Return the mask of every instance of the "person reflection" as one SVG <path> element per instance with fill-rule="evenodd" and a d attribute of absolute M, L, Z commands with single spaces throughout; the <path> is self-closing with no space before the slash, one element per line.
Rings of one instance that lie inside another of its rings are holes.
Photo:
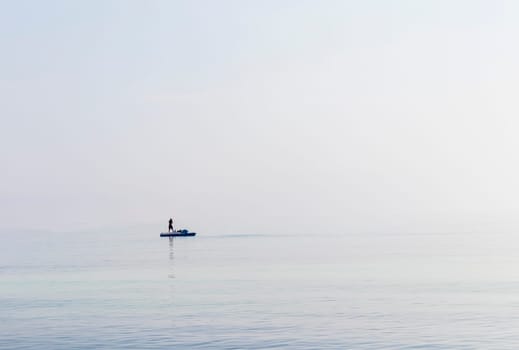
<path fill-rule="evenodd" d="M 173 250 L 174 245 L 173 242 L 174 244 L 174 239 L 173 237 L 169 237 L 169 259 L 172 260 L 173 260 L 174 256 L 174 248 Z"/>
<path fill-rule="evenodd" d="M 174 241 L 173 237 L 169 237 L 169 251 L 170 271 L 168 274 L 168 278 L 172 278 L 173 279 L 175 278 L 174 269 Z"/>

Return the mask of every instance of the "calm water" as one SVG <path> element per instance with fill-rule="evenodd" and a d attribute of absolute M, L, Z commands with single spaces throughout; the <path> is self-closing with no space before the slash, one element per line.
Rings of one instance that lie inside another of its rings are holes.
<path fill-rule="evenodd" d="M 64 234 L 32 234 L 28 235 L 0 234 L 0 349 L 398 349 L 516 349 L 519 345 L 519 242 L 511 235 L 483 234 L 419 235 L 363 235 L 349 234 L 333 236 L 205 235 L 193 238 L 161 239 L 156 232 L 135 233 L 124 236 L 106 233 Z"/>

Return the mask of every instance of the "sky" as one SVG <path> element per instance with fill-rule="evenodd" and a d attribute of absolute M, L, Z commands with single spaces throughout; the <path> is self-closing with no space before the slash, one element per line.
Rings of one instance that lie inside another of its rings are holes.
<path fill-rule="evenodd" d="M 0 11 L 0 230 L 31 229 L 68 231 L 146 225 L 166 229 L 170 215 L 178 226 L 206 233 L 385 233 L 516 232 L 519 228 L 518 100 L 519 63 L 519 4 L 513 1 L 444 0 L 424 1 L 244 0 L 201 1 L 1 1 Z"/>

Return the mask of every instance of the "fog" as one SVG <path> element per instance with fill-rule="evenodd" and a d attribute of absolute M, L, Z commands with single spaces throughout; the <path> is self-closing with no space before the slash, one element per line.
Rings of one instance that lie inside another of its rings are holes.
<path fill-rule="evenodd" d="M 207 233 L 386 233 L 515 232 L 519 227 L 519 167 L 515 157 L 519 146 L 519 108 L 516 95 L 518 75 L 519 4 L 511 1 L 367 1 L 35 1 L 3 2 L 0 6 L 0 165 L 0 229 L 78 230 L 139 225 L 166 225 L 171 215 L 178 225 Z"/>

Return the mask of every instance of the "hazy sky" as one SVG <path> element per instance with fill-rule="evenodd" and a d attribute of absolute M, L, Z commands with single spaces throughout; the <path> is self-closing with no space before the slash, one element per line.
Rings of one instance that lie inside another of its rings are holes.
<path fill-rule="evenodd" d="M 143 224 L 166 224 L 171 215 L 179 224 L 201 232 L 249 233 L 433 232 L 519 230 L 519 101 L 517 97 L 519 80 L 519 3 L 515 1 L 279 1 L 5 1 L 0 1 L 0 227 L 64 230 Z"/>

